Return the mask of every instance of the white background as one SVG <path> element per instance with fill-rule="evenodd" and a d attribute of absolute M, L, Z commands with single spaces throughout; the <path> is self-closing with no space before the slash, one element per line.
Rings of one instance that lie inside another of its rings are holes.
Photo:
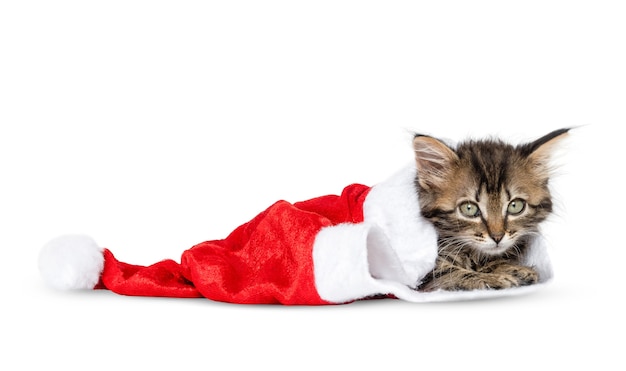
<path fill-rule="evenodd" d="M 308 1 L 168 1 L 3 1 L 0 6 L 0 282 L 4 305 L 0 321 L 1 369 L 230 369 L 422 369 L 426 366 L 447 369 L 623 369 L 624 309 L 624 197 L 617 176 L 625 170 L 621 129 L 626 122 L 626 11 L 619 1 L 437 1 Z M 554 255 L 556 278 L 548 288 L 526 297 L 442 304 L 411 304 L 391 299 L 327 307 L 237 306 L 203 300 L 128 298 L 105 292 L 58 293 L 45 287 L 37 272 L 37 250 L 50 239 L 65 233 L 87 233 L 125 262 L 148 265 L 164 258 L 178 258 L 184 249 L 204 240 L 220 238 L 279 198 L 294 201 L 339 191 L 350 182 L 377 184 L 413 159 L 409 140 L 416 131 L 454 140 L 495 134 L 514 142 L 533 139 L 557 128 L 577 126 L 559 160 L 563 164 L 554 182 L 559 214 L 544 228 Z"/>

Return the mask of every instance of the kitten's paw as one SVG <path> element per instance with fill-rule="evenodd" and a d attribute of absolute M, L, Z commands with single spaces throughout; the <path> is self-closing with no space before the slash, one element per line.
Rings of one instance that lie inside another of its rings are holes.
<path fill-rule="evenodd" d="M 500 288 L 507 288 L 512 287 L 525 286 L 537 283 L 539 279 L 538 273 L 532 268 L 524 266 L 512 265 L 503 265 L 494 270 L 494 275 L 500 276 L 501 280 L 506 282 L 510 285 Z"/>
<path fill-rule="evenodd" d="M 489 272 L 479 272 L 457 271 L 444 275 L 436 276 L 430 281 L 421 286 L 419 291 L 434 291 L 438 290 L 457 291 L 485 290 L 489 289 L 493 290 L 497 290 L 530 285 L 538 282 L 539 277 L 537 272 L 531 268 L 523 266 L 507 264 L 503 264 L 496 267 L 490 267 Z"/>
<path fill-rule="evenodd" d="M 424 291 L 432 291 L 437 289 L 441 289 L 449 291 L 462 291 L 485 290 L 491 289 L 495 290 L 504 289 L 517 286 L 518 279 L 510 275 L 489 273 L 472 272 L 474 273 L 465 273 L 460 277 L 452 277 L 448 276 L 445 280 L 435 280 L 424 287 Z"/>
<path fill-rule="evenodd" d="M 491 289 L 496 290 L 505 289 L 517 286 L 517 279 L 511 275 L 501 274 L 482 274 L 479 279 L 478 277 L 468 289 Z"/>
<path fill-rule="evenodd" d="M 506 264 L 498 267 L 490 273 L 479 273 L 470 278 L 465 282 L 463 282 L 461 286 L 465 286 L 465 289 L 490 289 L 497 290 L 530 285 L 538 282 L 538 273 L 533 269 L 528 267 L 515 265 L 510 265 Z"/>
<path fill-rule="evenodd" d="M 526 267 L 519 267 L 520 269 L 516 270 L 515 275 L 519 280 L 521 286 L 529 285 L 537 283 L 539 280 L 539 276 L 536 270 L 532 268 Z"/>

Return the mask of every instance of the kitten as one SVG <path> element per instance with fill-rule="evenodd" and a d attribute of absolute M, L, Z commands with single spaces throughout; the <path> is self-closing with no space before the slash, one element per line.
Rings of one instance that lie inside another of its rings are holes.
<path fill-rule="evenodd" d="M 565 137 L 570 129 L 560 129 L 552 132 L 533 142 L 515 146 L 493 139 L 466 141 L 453 148 L 434 138 L 416 134 L 414 141 L 418 173 L 416 180 L 418 187 L 422 215 L 433 223 L 438 233 L 438 257 L 434 268 L 418 288 L 422 291 L 450 290 L 499 289 L 528 285 L 538 282 L 539 276 L 533 268 L 522 265 L 529 239 L 538 233 L 538 226 L 552 212 L 552 202 L 548 185 L 550 169 L 549 159 L 555 143 Z"/>

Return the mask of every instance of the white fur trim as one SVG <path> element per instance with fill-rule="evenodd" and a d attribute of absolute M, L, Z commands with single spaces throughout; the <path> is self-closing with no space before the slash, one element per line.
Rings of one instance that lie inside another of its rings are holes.
<path fill-rule="evenodd" d="M 47 243 L 42 249 L 39 255 L 39 270 L 45 282 L 53 288 L 64 290 L 77 289 L 93 289 L 98 282 L 104 266 L 104 259 L 102 250 L 91 237 L 81 235 L 69 235 L 56 238 Z"/>
<path fill-rule="evenodd" d="M 400 171 L 384 182 L 373 187 L 367 197 L 363 206 L 365 222 L 373 224 L 379 227 L 389 240 L 390 246 L 397 255 L 406 274 L 406 281 L 400 282 L 411 287 L 416 287 L 422 278 L 433 269 L 437 255 L 437 232 L 431 223 L 421 216 L 417 193 L 415 165 L 411 165 Z"/>
<path fill-rule="evenodd" d="M 420 283 L 420 279 L 432 269 L 437 255 L 437 236 L 434 227 L 421 217 L 414 180 L 416 175 L 414 165 L 399 172 L 388 180 L 372 188 L 367 196 L 363 206 L 364 210 L 364 222 L 356 224 L 342 224 L 324 228 L 318 234 L 315 241 L 313 251 L 315 281 L 318 293 L 322 299 L 337 303 L 345 302 L 379 294 L 395 294 L 415 287 Z"/>
<path fill-rule="evenodd" d="M 408 287 L 399 285 L 394 283 L 396 285 L 392 293 L 399 299 L 411 302 L 438 302 L 457 301 L 483 299 L 498 297 L 514 296 L 531 293 L 546 285 L 548 283 L 539 283 L 528 286 L 517 287 L 499 290 L 483 290 L 461 291 L 446 291 L 442 290 L 431 292 L 421 292 L 413 290 Z"/>
<path fill-rule="evenodd" d="M 392 288 L 385 282 L 406 282 L 407 278 L 400 262 L 391 248 L 387 239 L 381 229 L 376 226 L 365 223 L 357 224 L 342 224 L 322 229 L 316 237 L 313 253 L 315 282 L 318 293 L 322 299 L 335 303 L 343 303 L 378 294 L 390 292 Z"/>

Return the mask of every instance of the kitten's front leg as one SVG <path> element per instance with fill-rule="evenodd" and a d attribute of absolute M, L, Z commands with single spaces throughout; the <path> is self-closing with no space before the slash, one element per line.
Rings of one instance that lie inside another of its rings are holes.
<path fill-rule="evenodd" d="M 421 291 L 433 291 L 437 290 L 456 291 L 466 291 L 486 289 L 504 289 L 514 287 L 530 285 L 538 282 L 538 274 L 533 268 L 508 263 L 496 262 L 482 267 L 478 270 L 474 270 L 454 265 L 449 262 L 440 260 L 436 269 L 431 273 L 426 281 L 420 288 Z"/>
<path fill-rule="evenodd" d="M 487 265 L 481 269 L 481 272 L 499 277 L 501 281 L 511 282 L 511 286 L 497 287 L 493 288 L 503 288 L 532 285 L 538 282 L 539 278 L 537 271 L 530 267 L 503 262 L 492 265 Z"/>

